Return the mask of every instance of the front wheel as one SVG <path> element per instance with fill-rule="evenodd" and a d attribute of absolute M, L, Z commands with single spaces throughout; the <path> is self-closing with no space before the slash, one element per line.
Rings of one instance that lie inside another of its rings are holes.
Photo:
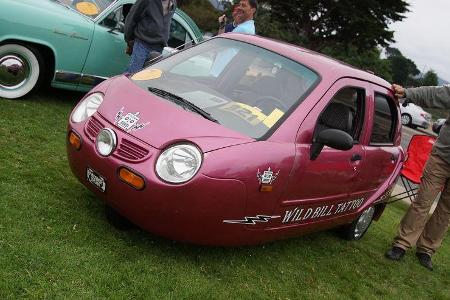
<path fill-rule="evenodd" d="M 411 120 L 412 122 L 411 116 L 408 114 L 402 114 L 401 117 L 401 122 L 403 126 L 407 126 L 411 125 Z"/>
<path fill-rule="evenodd" d="M 362 238 L 368 229 L 372 222 L 375 211 L 375 207 L 370 207 L 365 210 L 362 213 L 359 217 L 350 224 L 343 227 L 342 232 L 343 237 L 348 240 L 358 240 Z"/>
<path fill-rule="evenodd" d="M 27 94 L 35 87 L 38 82 L 39 76 L 41 72 L 40 68 L 38 52 L 34 52 L 27 47 L 17 44 L 6 44 L 0 46 L 0 97 L 11 99 L 19 98 Z"/>

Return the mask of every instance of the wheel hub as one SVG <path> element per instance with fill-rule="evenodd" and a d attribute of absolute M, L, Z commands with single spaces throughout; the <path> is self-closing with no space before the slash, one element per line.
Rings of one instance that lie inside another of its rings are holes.
<path fill-rule="evenodd" d="M 7 54 L 0 57 L 0 88 L 7 89 L 15 89 L 23 85 L 26 81 L 30 74 L 30 69 L 29 65 L 26 60 L 17 54 Z"/>
<path fill-rule="evenodd" d="M 355 228 L 355 233 L 354 231 L 355 238 L 359 238 L 368 228 L 370 224 L 374 214 L 375 210 L 373 207 L 370 207 L 364 211 L 359 218 Z"/>
<path fill-rule="evenodd" d="M 402 125 L 409 125 L 407 124 L 411 121 L 410 120 L 409 116 L 405 115 L 402 115 L 401 117 Z"/>

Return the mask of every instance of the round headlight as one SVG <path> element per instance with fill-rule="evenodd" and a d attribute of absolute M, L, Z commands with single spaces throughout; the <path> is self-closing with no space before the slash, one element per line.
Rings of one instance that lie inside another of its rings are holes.
<path fill-rule="evenodd" d="M 116 135 L 114 131 L 108 128 L 105 128 L 101 130 L 97 136 L 96 141 L 96 147 L 98 152 L 103 156 L 108 156 L 113 152 L 115 148 L 117 143 L 117 139 Z"/>
<path fill-rule="evenodd" d="M 72 121 L 76 123 L 81 122 L 85 120 L 96 112 L 98 108 L 101 104 L 103 100 L 103 94 L 99 93 L 93 93 L 80 102 L 75 109 L 72 114 Z"/>
<path fill-rule="evenodd" d="M 189 144 L 179 144 L 170 147 L 161 153 L 156 164 L 156 172 L 159 177 L 165 181 L 172 183 L 180 183 L 188 181 L 196 174 L 200 167 L 202 162 L 202 155 L 200 151 L 196 146 Z"/>

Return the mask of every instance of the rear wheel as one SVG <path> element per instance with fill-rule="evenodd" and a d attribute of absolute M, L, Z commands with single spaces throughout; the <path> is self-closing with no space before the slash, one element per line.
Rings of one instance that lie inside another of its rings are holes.
<path fill-rule="evenodd" d="M 401 118 L 402 125 L 406 126 L 410 126 L 411 124 L 412 119 L 410 115 L 408 114 L 403 114 L 402 113 Z"/>
<path fill-rule="evenodd" d="M 375 207 L 370 207 L 365 210 L 362 213 L 359 217 L 350 224 L 342 227 L 341 231 L 344 238 L 348 240 L 358 240 L 362 238 L 367 231 L 372 222 L 375 211 Z"/>
<path fill-rule="evenodd" d="M 42 60 L 40 54 L 33 48 L 17 44 L 6 44 L 0 46 L 0 97 L 12 99 L 21 97 L 27 94 L 37 85 L 41 71 L 40 65 Z"/>

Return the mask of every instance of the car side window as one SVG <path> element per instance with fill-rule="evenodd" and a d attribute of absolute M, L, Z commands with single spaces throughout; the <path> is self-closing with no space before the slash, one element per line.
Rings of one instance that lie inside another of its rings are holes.
<path fill-rule="evenodd" d="M 375 103 L 374 120 L 371 137 L 370 144 L 393 144 L 394 140 L 395 132 L 395 128 L 397 120 L 397 112 L 393 100 L 386 96 L 381 94 L 375 94 Z"/>
<path fill-rule="evenodd" d="M 172 19 L 171 23 L 170 32 L 168 43 L 168 46 L 172 48 L 182 49 L 187 48 L 192 45 L 193 40 L 190 35 L 184 27 L 177 21 L 173 19 Z"/>
<path fill-rule="evenodd" d="M 365 91 L 363 88 L 351 87 L 346 87 L 341 89 L 335 94 L 330 102 L 324 110 L 322 111 L 315 129 L 315 136 L 321 131 L 325 129 L 339 129 L 349 134 L 357 144 L 359 140 L 363 125 L 364 115 Z"/>
<path fill-rule="evenodd" d="M 120 32 L 124 33 L 124 27 L 126 15 L 127 15 L 131 7 L 131 4 L 127 4 L 122 6 L 121 6 L 112 12 L 102 20 L 99 24 L 108 28 L 115 29 L 116 29 Z"/>

